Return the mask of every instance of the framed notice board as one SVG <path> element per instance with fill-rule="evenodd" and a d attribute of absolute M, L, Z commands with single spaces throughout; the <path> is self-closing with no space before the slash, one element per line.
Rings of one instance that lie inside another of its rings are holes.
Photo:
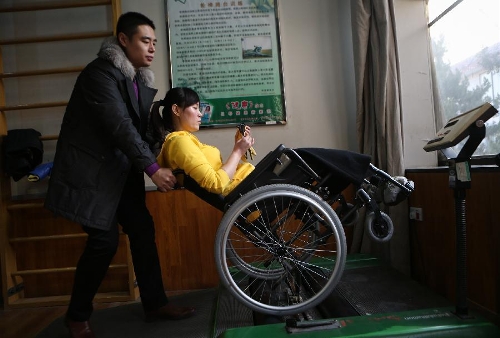
<path fill-rule="evenodd" d="M 285 103 L 283 83 L 277 0 L 219 0 L 165 0 L 171 83 L 173 87 L 188 87 L 193 89 L 200 95 L 200 108 L 203 114 L 201 127 L 229 127 L 239 123 L 271 125 L 286 123 Z"/>

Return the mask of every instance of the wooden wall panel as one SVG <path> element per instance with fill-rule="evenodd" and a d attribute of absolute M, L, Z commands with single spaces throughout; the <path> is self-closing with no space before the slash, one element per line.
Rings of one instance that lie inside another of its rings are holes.
<path fill-rule="evenodd" d="M 147 204 L 155 222 L 156 232 L 156 239 L 161 263 L 164 286 L 167 290 L 184 290 L 210 288 L 217 286 L 219 281 L 215 266 L 214 251 L 215 234 L 223 213 L 197 197 L 187 190 L 176 190 L 167 193 L 153 192 L 147 192 Z"/>
<path fill-rule="evenodd" d="M 467 219 L 467 260 L 469 279 L 471 285 L 468 289 L 470 299 L 475 302 L 489 309 L 494 310 L 498 315 L 500 311 L 500 252 L 499 248 L 500 242 L 500 197 L 499 193 L 500 185 L 500 173 L 483 173 L 476 176 L 472 183 L 473 187 L 466 197 Z"/>
<path fill-rule="evenodd" d="M 423 221 L 410 220 L 412 260 L 412 274 L 415 279 L 454 302 L 456 301 L 456 236 L 455 203 L 453 192 L 448 183 L 448 172 L 443 170 L 437 171 L 416 171 L 407 173 L 408 178 L 415 182 L 415 191 L 410 197 L 409 203 L 410 207 L 420 207 L 423 211 Z M 471 189 L 466 190 L 467 281 L 468 298 L 473 305 L 484 309 L 498 320 L 500 309 L 500 248 L 500 197 L 498 193 L 500 186 L 500 170 L 472 170 Z"/>
<path fill-rule="evenodd" d="M 55 268 L 66 268 L 75 266 L 85 246 L 86 236 L 79 225 L 60 217 L 54 217 L 52 213 L 42 207 L 38 208 L 11 210 L 11 225 L 9 229 L 9 239 L 21 239 L 39 236 L 81 234 L 85 235 L 79 238 L 55 239 L 40 241 L 15 242 L 11 243 L 15 251 L 18 270 L 50 269 Z M 24 296 L 28 298 L 53 296 L 70 294 L 73 281 L 73 271 L 66 272 L 47 273 L 27 275 L 20 278 L 24 283 Z M 126 292 L 128 288 L 127 268 L 121 268 L 113 270 L 109 270 L 105 279 L 98 292 L 112 292 L 121 291 Z M 126 237 L 121 235 L 119 249 L 111 264 L 126 265 Z"/>

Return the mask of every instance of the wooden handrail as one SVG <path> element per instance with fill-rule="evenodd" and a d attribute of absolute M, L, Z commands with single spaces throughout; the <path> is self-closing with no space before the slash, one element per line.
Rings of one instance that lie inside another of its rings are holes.
<path fill-rule="evenodd" d="M 11 243 L 32 242 L 51 240 L 67 239 L 78 238 L 84 238 L 88 236 L 87 234 L 82 232 L 82 233 L 63 234 L 59 235 L 34 236 L 26 237 L 18 237 L 9 239 L 10 244 Z M 120 231 L 118 235 L 123 236 L 126 234 L 122 231 Z"/>
<path fill-rule="evenodd" d="M 10 243 L 31 242 L 62 239 L 67 239 L 76 238 L 87 237 L 87 233 L 75 233 L 73 234 L 49 235 L 45 236 L 20 237 L 9 239 Z"/>
<path fill-rule="evenodd" d="M 10 204 L 5 208 L 10 211 L 14 210 L 31 209 L 42 208 L 44 207 L 44 203 L 42 202 L 33 202 L 29 203 L 23 202 L 12 202 L 12 204 Z"/>
<path fill-rule="evenodd" d="M 69 101 L 61 101 L 59 102 L 35 103 L 33 104 L 25 104 L 10 106 L 0 106 L 0 111 L 11 111 L 20 110 L 31 109 L 46 108 L 55 107 L 66 106 L 68 102 Z"/>
<path fill-rule="evenodd" d="M 9 300 L 9 307 L 13 309 L 16 308 L 39 307 L 42 306 L 66 306 L 70 300 L 70 295 L 60 295 L 56 296 L 31 297 L 27 298 L 19 298 L 15 300 Z M 119 302 L 135 300 L 137 298 L 126 292 L 123 291 L 119 292 L 115 292 L 97 293 L 94 298 L 94 302 L 100 303 L 105 302 Z"/>
<path fill-rule="evenodd" d="M 11 275 L 14 276 L 18 276 L 33 275 L 50 273 L 67 272 L 74 272 L 76 269 L 76 267 L 67 267 L 63 268 L 57 268 L 39 269 L 25 270 L 12 272 Z M 108 269 L 119 269 L 128 268 L 128 264 L 111 264 Z"/>
<path fill-rule="evenodd" d="M 59 136 L 58 134 L 53 134 L 51 135 L 45 135 L 39 136 L 39 139 L 42 141 L 49 141 L 58 140 Z"/>
<path fill-rule="evenodd" d="M 70 73 L 81 72 L 84 68 L 84 66 L 79 66 L 75 67 L 59 68 L 40 70 L 37 70 L 17 72 L 0 73 L 0 79 L 3 78 L 11 78 L 31 76 L 49 75 L 56 74 Z"/>
<path fill-rule="evenodd" d="M 75 40 L 87 39 L 108 37 L 109 36 L 113 36 L 113 32 L 107 31 L 101 31 L 103 32 L 98 32 L 82 33 L 74 34 L 58 35 L 42 37 L 35 37 L 14 39 L 0 40 L 0 45 L 12 45 L 33 43 L 48 42 L 60 41 Z"/>
<path fill-rule="evenodd" d="M 42 141 L 45 141 L 58 140 L 59 135 L 43 135 L 38 138 Z"/>
<path fill-rule="evenodd" d="M 27 4 L 9 7 L 0 8 L 0 13 L 2 13 L 28 11 L 46 10 L 59 9 L 96 6 L 107 5 L 111 4 L 111 0 L 94 0 L 90 1 L 74 1 L 56 2 L 52 2 L 33 4 Z"/>

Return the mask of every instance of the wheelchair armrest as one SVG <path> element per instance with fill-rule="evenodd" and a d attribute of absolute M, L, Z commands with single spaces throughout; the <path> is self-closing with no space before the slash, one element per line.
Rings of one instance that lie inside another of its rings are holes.
<path fill-rule="evenodd" d="M 294 184 L 302 173 L 317 180 L 321 179 L 312 168 L 292 149 L 286 147 L 281 143 L 276 149 L 268 153 L 256 166 L 254 170 L 230 193 L 225 198 L 226 204 L 231 204 L 238 198 L 245 193 L 253 189 L 263 185 L 282 183 Z"/>
<path fill-rule="evenodd" d="M 295 160 L 299 162 L 299 166 L 302 168 L 309 174 L 317 181 L 321 181 L 321 178 L 304 160 L 296 151 L 290 148 L 285 148 L 284 153 L 290 156 Z"/>

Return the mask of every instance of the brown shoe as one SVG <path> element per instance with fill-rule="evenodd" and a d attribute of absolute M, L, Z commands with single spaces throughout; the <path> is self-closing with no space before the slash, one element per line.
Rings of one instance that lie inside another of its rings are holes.
<path fill-rule="evenodd" d="M 145 318 L 146 322 L 151 322 L 164 319 L 169 320 L 177 320 L 187 318 L 193 315 L 195 311 L 195 308 L 189 307 L 181 307 L 175 306 L 168 304 L 154 311 L 146 312 L 146 316 Z"/>
<path fill-rule="evenodd" d="M 66 316 L 64 321 L 67 328 L 69 329 L 70 335 L 73 338 L 95 338 L 95 336 L 91 328 L 90 327 L 89 321 L 80 322 L 71 320 L 67 317 Z"/>

